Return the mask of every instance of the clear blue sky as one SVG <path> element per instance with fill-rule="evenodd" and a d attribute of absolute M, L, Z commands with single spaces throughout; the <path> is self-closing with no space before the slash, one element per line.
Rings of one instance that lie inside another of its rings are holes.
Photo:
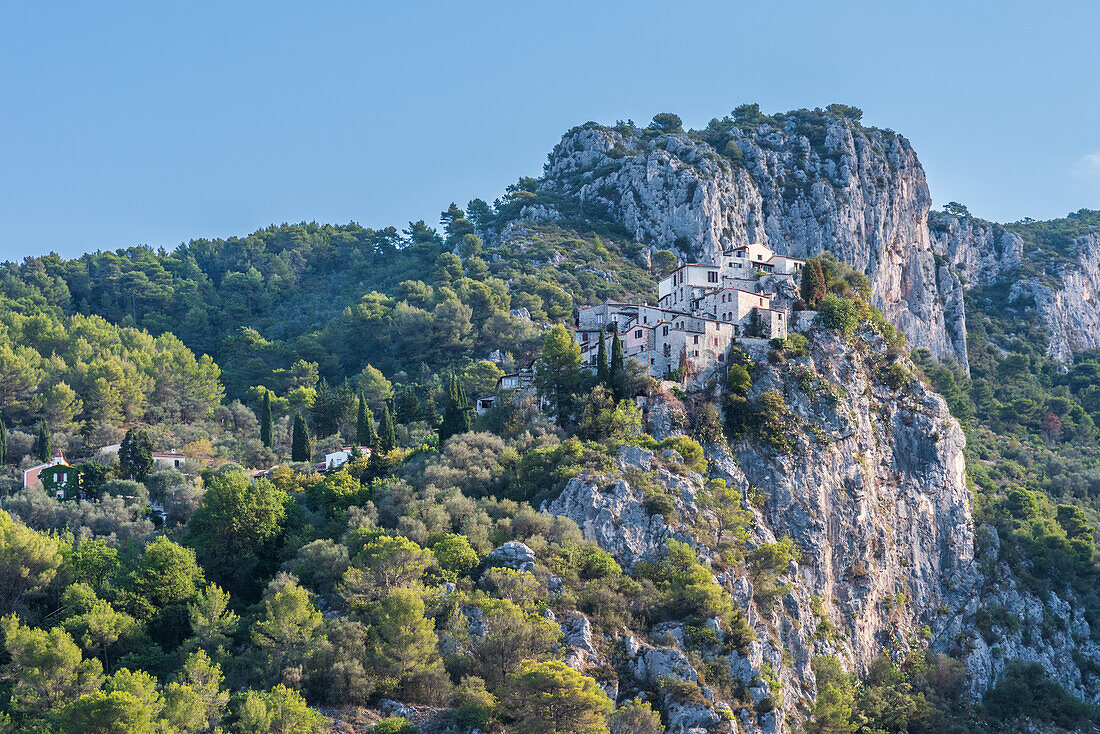
<path fill-rule="evenodd" d="M 142 243 L 169 249 L 190 238 L 244 234 L 268 224 L 308 220 L 381 226 L 423 218 L 434 224 L 449 201 L 491 200 L 520 175 L 539 175 L 545 156 L 567 128 L 586 121 L 649 120 L 655 112 L 674 111 L 694 128 L 746 101 L 758 101 L 766 112 L 843 102 L 865 109 L 864 123 L 896 129 L 912 141 L 925 166 L 936 205 L 958 199 L 982 217 L 1003 221 L 1060 216 L 1083 207 L 1100 208 L 1100 63 L 1096 50 L 1100 5 L 1089 3 L 985 2 L 553 2 L 268 2 L 5 2 L 0 9 L 0 260 L 54 251 L 65 255 Z"/>

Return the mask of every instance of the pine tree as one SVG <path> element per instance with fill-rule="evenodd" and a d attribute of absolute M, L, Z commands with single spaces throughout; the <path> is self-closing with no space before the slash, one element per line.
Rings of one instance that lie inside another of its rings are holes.
<path fill-rule="evenodd" d="M 379 427 L 379 444 L 382 451 L 387 453 L 395 449 L 397 445 L 395 427 L 390 407 L 387 403 L 384 408 Z"/>
<path fill-rule="evenodd" d="M 599 336 L 597 356 L 597 378 L 600 383 L 605 385 L 609 385 L 610 377 L 610 373 L 607 354 L 605 332 L 601 329 Z"/>
<path fill-rule="evenodd" d="M 7 431 L 2 420 L 0 420 L 0 466 L 5 464 L 7 460 Z"/>
<path fill-rule="evenodd" d="M 37 454 L 40 461 L 44 463 L 49 461 L 52 457 L 52 448 L 50 432 L 47 424 L 44 421 L 41 425 L 39 435 L 37 441 Z"/>
<path fill-rule="evenodd" d="M 376 437 L 373 413 L 367 405 L 364 397 L 360 393 L 359 400 L 359 404 L 356 428 L 356 441 L 359 446 L 369 447 L 373 447 Z"/>
<path fill-rule="evenodd" d="M 810 308 L 814 308 L 819 304 L 826 294 L 826 283 L 821 263 L 817 258 L 807 262 L 803 268 L 800 286 L 800 296 Z"/>
<path fill-rule="evenodd" d="M 273 434 L 270 391 L 265 391 L 262 407 L 261 414 L 260 435 L 261 441 L 265 447 L 271 448 L 273 445 Z"/>
<path fill-rule="evenodd" d="M 575 394 L 580 375 L 580 346 L 565 329 L 563 325 L 557 324 L 545 335 L 541 354 L 536 363 L 535 382 L 539 395 L 550 399 L 554 415 L 559 424 L 565 424 L 571 416 Z"/>
<path fill-rule="evenodd" d="M 370 630 L 367 649 L 372 668 L 382 675 L 401 682 L 414 675 L 435 677 L 445 675 L 433 621 L 425 616 L 424 602 L 413 589 L 399 588 L 392 591 L 378 604 Z"/>
<path fill-rule="evenodd" d="M 299 412 L 295 418 L 292 437 L 291 455 L 292 461 L 299 462 L 310 461 L 312 453 L 310 447 L 310 442 L 307 425 L 304 419 Z"/>

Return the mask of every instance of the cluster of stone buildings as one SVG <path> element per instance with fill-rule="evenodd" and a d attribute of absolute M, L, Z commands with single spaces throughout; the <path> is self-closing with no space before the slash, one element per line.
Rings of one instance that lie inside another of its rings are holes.
<path fill-rule="evenodd" d="M 776 307 L 774 295 L 756 289 L 761 277 L 771 275 L 794 279 L 800 272 L 806 261 L 777 254 L 762 244 L 747 244 L 728 249 L 717 264 L 684 263 L 659 283 L 657 305 L 610 302 L 580 310 L 576 335 L 582 349 L 582 363 L 595 366 L 600 332 L 608 332 L 612 324 L 620 336 L 625 359 L 632 357 L 648 365 L 652 376 L 661 377 L 677 373 L 683 365 L 687 373 L 697 375 L 725 363 L 728 350 L 739 338 L 784 338 L 788 331 L 789 309 Z"/>

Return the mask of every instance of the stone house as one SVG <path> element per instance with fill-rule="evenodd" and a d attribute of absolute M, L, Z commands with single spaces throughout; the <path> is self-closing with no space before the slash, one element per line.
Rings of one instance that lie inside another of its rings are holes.
<path fill-rule="evenodd" d="M 606 336 L 612 328 L 619 333 L 625 358 L 635 358 L 648 366 L 651 374 L 660 377 L 675 373 L 683 366 L 688 374 L 697 375 L 724 364 L 729 349 L 739 337 L 786 338 L 790 313 L 775 306 L 773 295 L 755 290 L 755 272 L 767 266 L 769 272 L 793 276 L 799 273 L 804 261 L 777 255 L 763 245 L 748 245 L 729 251 L 723 262 L 715 265 L 693 263 L 683 264 L 658 284 L 658 305 L 634 304 L 611 301 L 578 311 L 576 338 L 581 347 L 582 364 L 589 368 L 596 366 L 600 333 L 604 332 L 610 357 L 610 339 Z"/>

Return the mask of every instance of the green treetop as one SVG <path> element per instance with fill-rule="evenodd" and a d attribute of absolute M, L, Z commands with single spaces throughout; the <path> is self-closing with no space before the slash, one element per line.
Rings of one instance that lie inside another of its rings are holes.
<path fill-rule="evenodd" d="M 308 429 L 305 420 L 299 412 L 295 418 L 292 436 L 291 457 L 292 461 L 299 462 L 310 461 L 312 454 Z"/>
<path fill-rule="evenodd" d="M 359 398 L 358 413 L 356 427 L 356 441 L 359 446 L 373 447 L 376 437 L 373 412 L 369 408 L 362 393 Z"/>
<path fill-rule="evenodd" d="M 389 405 L 387 404 L 383 407 L 383 412 L 379 427 L 378 436 L 378 443 L 383 452 L 387 453 L 395 449 L 397 445 L 396 433 L 392 414 Z"/>
<path fill-rule="evenodd" d="M 550 399 L 554 414 L 559 423 L 567 422 L 571 414 L 575 392 L 578 386 L 580 375 L 580 347 L 561 324 L 556 324 L 547 334 L 544 339 L 542 352 L 536 363 L 535 382 L 540 394 Z"/>
<path fill-rule="evenodd" d="M 273 433 L 270 391 L 265 391 L 261 410 L 260 437 L 261 441 L 265 447 L 271 448 L 273 444 Z"/>

